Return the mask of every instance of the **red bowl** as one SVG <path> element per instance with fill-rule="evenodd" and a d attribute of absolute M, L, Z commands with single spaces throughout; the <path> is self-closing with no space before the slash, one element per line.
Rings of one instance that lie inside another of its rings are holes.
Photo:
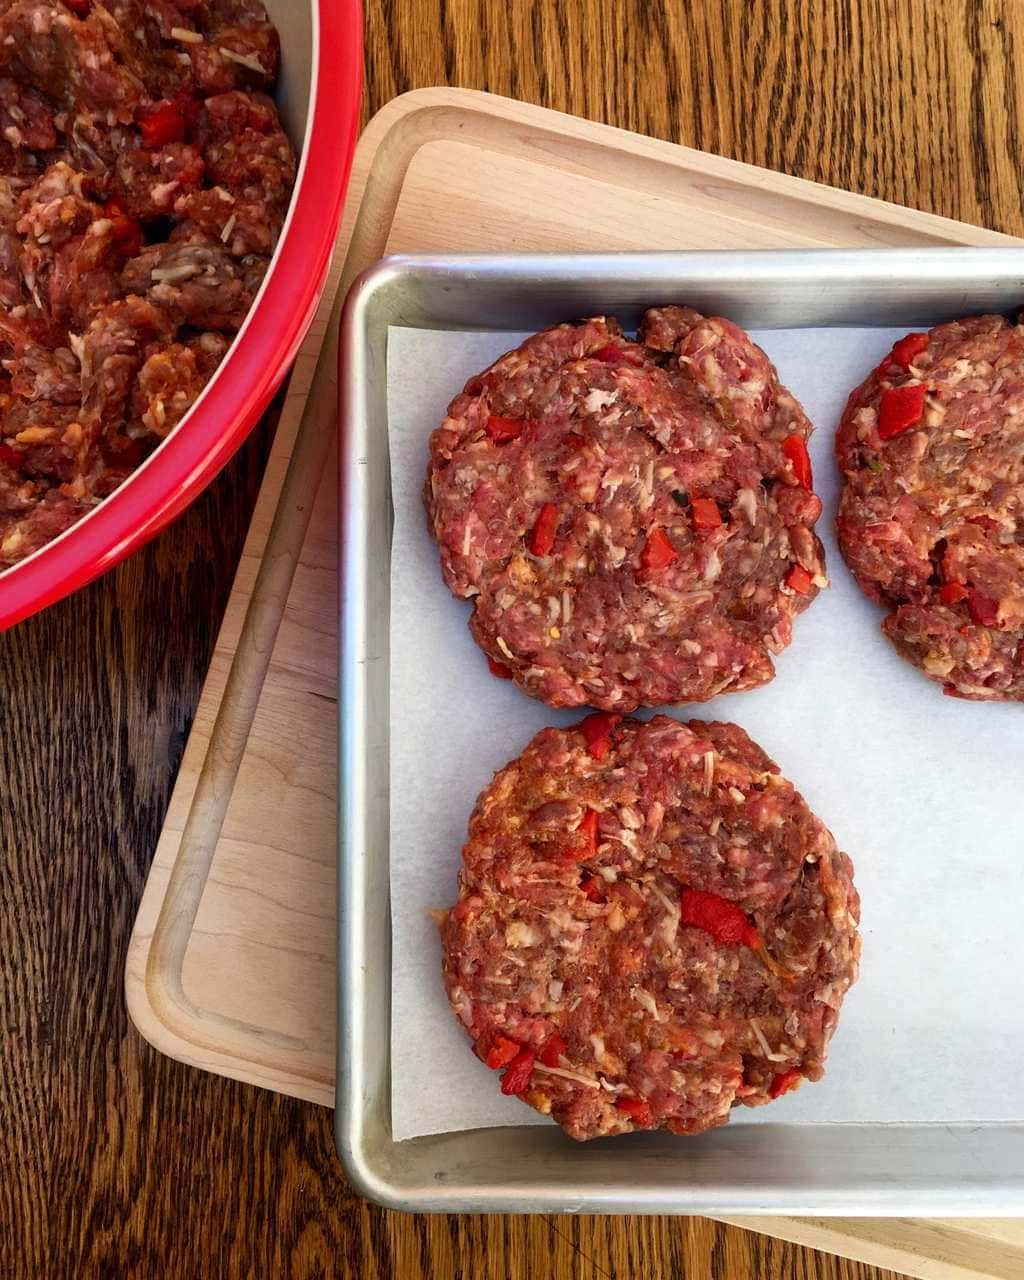
<path fill-rule="evenodd" d="M 26 559 L 0 573 L 0 630 L 7 628 L 88 583 L 140 547 L 186 507 L 230 459 L 259 418 L 293 361 L 322 293 L 340 218 L 358 127 L 362 74 L 362 12 L 359 0 L 310 0 L 310 32 L 291 40 L 284 27 L 294 13 L 294 0 L 269 0 L 267 7 L 282 33 L 282 89 L 292 104 L 303 96 L 305 73 L 301 57 L 289 59 L 289 43 L 309 51 L 308 114 L 296 185 L 286 228 L 255 304 L 217 372 L 190 413 L 130 478 L 77 524 Z"/>

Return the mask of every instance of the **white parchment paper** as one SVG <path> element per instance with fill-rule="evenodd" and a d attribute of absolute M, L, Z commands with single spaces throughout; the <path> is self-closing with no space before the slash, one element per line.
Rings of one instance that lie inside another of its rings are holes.
<path fill-rule="evenodd" d="M 842 560 L 832 531 L 839 485 L 831 444 L 846 395 L 901 334 L 883 329 L 770 330 L 754 334 L 818 428 L 809 447 L 825 512 L 819 524 L 832 585 L 795 624 L 795 641 L 777 660 L 777 678 L 766 687 L 671 714 L 735 720 L 776 759 L 853 859 L 863 904 L 863 974 L 846 1001 L 824 1079 L 760 1110 L 736 1109 L 732 1123 L 1022 1122 L 1024 1098 L 1014 1083 L 1024 1052 L 1024 817 L 1024 709 L 1013 704 L 973 704 L 949 698 L 897 656 L 878 630 L 882 612 L 861 596 Z M 391 699 L 392 1115 L 395 1139 L 494 1125 L 551 1123 L 497 1089 L 497 1077 L 475 1058 L 446 1001 L 440 974 L 440 945 L 427 909 L 452 905 L 469 814 L 479 790 L 544 725 L 574 723 L 582 712 L 554 712 L 491 675 L 466 626 L 469 606 L 449 595 L 421 505 L 428 436 L 465 380 L 526 336 L 506 333 L 459 333 L 392 328 L 389 335 L 389 431 L 395 518 L 391 570 Z"/>

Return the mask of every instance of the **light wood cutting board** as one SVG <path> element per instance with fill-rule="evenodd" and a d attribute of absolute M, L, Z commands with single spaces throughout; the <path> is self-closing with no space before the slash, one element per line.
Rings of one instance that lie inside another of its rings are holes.
<path fill-rule="evenodd" d="M 255 516 L 136 923 L 128 960 L 125 988 L 131 1016 L 146 1039 L 163 1052 L 195 1066 L 328 1105 L 333 1102 L 334 1044 L 336 689 L 336 318 L 330 302 L 365 267 L 387 252 L 895 246 L 1022 243 L 1001 235 L 489 95 L 438 88 L 397 98 L 373 119 L 359 144 L 330 287 L 313 332 L 328 337 L 314 377 L 316 335 L 295 371 Z M 926 1278 L 1024 1276 L 1024 1223 L 742 1219 L 743 1225 Z"/>

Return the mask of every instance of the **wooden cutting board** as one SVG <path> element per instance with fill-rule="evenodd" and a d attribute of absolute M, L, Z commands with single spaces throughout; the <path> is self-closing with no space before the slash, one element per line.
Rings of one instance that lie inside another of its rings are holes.
<path fill-rule="evenodd" d="M 1022 243 L 1005 236 L 485 94 L 437 88 L 398 97 L 373 119 L 359 144 L 330 286 L 313 333 L 328 336 L 315 375 L 315 337 L 296 368 L 256 512 L 135 927 L 126 974 L 127 1005 L 140 1032 L 158 1049 L 192 1065 L 328 1105 L 333 1104 L 334 1048 L 336 689 L 336 489 L 335 466 L 337 309 L 330 306 L 362 269 L 388 252 L 895 246 Z M 744 1219 L 742 1224 L 925 1278 L 1024 1276 L 1024 1223 Z"/>

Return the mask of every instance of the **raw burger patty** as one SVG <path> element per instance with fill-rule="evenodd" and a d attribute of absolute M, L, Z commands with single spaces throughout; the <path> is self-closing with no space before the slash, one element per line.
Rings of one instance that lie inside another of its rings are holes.
<path fill-rule="evenodd" d="M 484 1063 L 502 1071 L 501 1088 L 555 1119 L 575 1140 L 661 1127 L 686 1135 L 725 1123 L 734 1104 L 763 1105 L 807 1079 L 818 1079 L 844 994 L 857 974 L 859 905 L 849 860 L 774 763 L 736 725 L 656 717 L 647 724 L 598 712 L 573 729 L 544 729 L 480 796 L 469 825 L 458 902 L 442 919 L 444 977 L 450 1002 Z"/>
<path fill-rule="evenodd" d="M 735 324 L 685 308 L 663 307 L 646 312 L 636 342 L 627 340 L 615 319 L 600 317 L 536 334 L 469 382 L 432 438 L 425 501 L 446 581 L 455 595 L 475 601 L 469 627 L 495 670 L 553 707 L 589 705 L 612 710 L 705 700 L 723 691 L 761 686 L 775 673 L 771 657 L 791 640 L 792 620 L 825 584 L 822 548 L 812 529 L 822 505 L 813 492 L 805 442 L 812 427 L 764 353 Z"/>
<path fill-rule="evenodd" d="M 843 555 L 866 595 L 891 609 L 881 627 L 902 655 L 954 695 L 975 700 L 1024 700 L 1024 329 L 998 316 L 983 316 L 938 326 L 926 334 L 909 334 L 851 395 L 838 431 L 837 453 L 846 482 L 838 517 L 838 533 Z"/>

